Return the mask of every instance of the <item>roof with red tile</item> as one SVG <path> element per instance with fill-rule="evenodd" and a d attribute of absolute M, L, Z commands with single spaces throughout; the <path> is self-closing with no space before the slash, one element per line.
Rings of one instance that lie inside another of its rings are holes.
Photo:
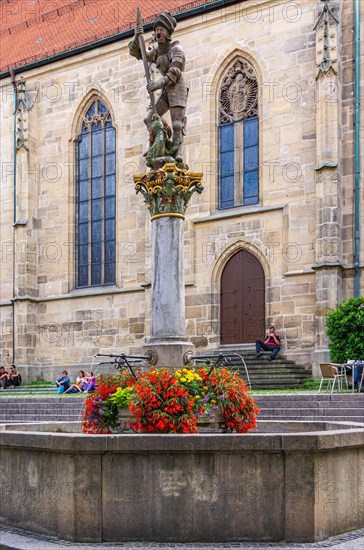
<path fill-rule="evenodd" d="M 0 0 L 0 73 L 16 68 L 23 67 L 30 64 L 79 47 L 132 29 L 135 25 L 136 7 L 140 4 L 144 23 L 152 22 L 155 16 L 166 8 L 174 14 L 183 13 L 198 7 L 210 4 L 221 4 L 213 0 L 138 0 Z"/>

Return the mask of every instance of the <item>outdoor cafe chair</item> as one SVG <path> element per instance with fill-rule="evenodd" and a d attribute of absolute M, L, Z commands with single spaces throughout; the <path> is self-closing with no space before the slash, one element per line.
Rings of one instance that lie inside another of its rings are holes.
<path fill-rule="evenodd" d="M 330 393 L 333 393 L 335 386 L 337 380 L 337 387 L 339 392 L 342 392 L 342 381 L 344 378 L 347 383 L 346 375 L 344 372 L 340 371 L 338 367 L 330 363 L 320 363 L 321 376 L 322 375 L 320 384 L 318 392 L 319 394 L 321 391 L 322 385 L 324 381 L 327 381 L 327 385 L 326 392 L 330 390 Z"/>

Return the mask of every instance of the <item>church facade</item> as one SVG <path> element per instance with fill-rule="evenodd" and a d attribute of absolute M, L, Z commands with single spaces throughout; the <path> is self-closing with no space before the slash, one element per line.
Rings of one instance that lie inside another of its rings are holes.
<path fill-rule="evenodd" d="M 363 291 L 363 241 L 359 239 L 364 216 L 355 197 L 354 10 L 353 2 L 300 0 L 295 2 L 259 0 L 255 2 L 232 2 L 217 10 L 213 2 L 195 2 L 183 9 L 182 3 L 165 1 L 162 7 L 175 14 L 178 22 L 173 38 L 183 45 L 189 88 L 184 158 L 192 172 L 203 172 L 204 193 L 192 197 L 185 217 L 186 332 L 198 353 L 214 350 L 250 347 L 272 322 L 282 338 L 284 354 L 316 370 L 319 362 L 328 357 L 324 315 L 341 300 Z M 92 41 L 68 55 L 39 56 L 39 61 L 15 64 L 15 75 L 10 73 L 12 57 L 0 75 L 1 113 L 1 260 L 0 281 L 1 361 L 28 369 L 31 378 L 42 372 L 47 379 L 62 367 L 74 369 L 91 362 L 94 353 L 140 353 L 150 332 L 151 221 L 141 195 L 135 193 L 133 175 L 146 172 L 145 157 L 148 139 L 143 121 L 148 103 L 143 66 L 130 56 L 128 46 L 133 31 L 120 31 L 118 40 Z M 152 30 L 146 20 L 145 41 L 150 41 Z"/>

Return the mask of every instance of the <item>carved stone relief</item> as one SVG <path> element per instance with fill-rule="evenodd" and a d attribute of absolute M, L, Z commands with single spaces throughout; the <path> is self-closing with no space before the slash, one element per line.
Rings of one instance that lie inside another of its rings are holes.
<path fill-rule="evenodd" d="M 221 125 L 253 117 L 258 115 L 258 83 L 255 71 L 251 64 L 245 60 L 239 59 L 229 68 L 222 82 L 219 95 L 219 124 Z"/>

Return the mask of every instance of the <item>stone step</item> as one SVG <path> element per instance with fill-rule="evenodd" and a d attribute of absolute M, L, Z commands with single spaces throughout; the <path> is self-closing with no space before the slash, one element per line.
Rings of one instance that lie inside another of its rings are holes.
<path fill-rule="evenodd" d="M 264 415 L 273 416 L 280 416 L 293 415 L 297 416 L 315 414 L 319 413 L 320 415 L 324 411 L 326 416 L 348 415 L 364 417 L 363 409 L 357 408 L 352 408 L 324 409 L 300 408 L 292 409 L 285 408 L 285 410 L 272 409 L 268 407 L 264 407 L 262 410 Z"/>
<path fill-rule="evenodd" d="M 362 427 L 364 427 L 363 419 L 361 419 L 355 416 L 353 417 L 348 416 L 326 417 L 323 415 L 319 417 L 310 415 L 309 416 L 293 417 L 295 416 L 289 417 L 271 418 L 260 416 L 259 418 L 262 420 L 287 421 L 295 421 L 306 422 L 311 421 L 320 422 L 324 421 L 325 422 L 353 422 L 357 423 Z"/>
<path fill-rule="evenodd" d="M 263 395 L 256 395 L 255 398 L 258 402 L 262 400 L 266 403 L 270 403 L 274 402 L 280 408 L 283 397 L 285 404 L 301 402 L 307 401 L 310 402 L 310 406 L 314 403 L 324 403 L 329 402 L 334 404 L 338 404 L 343 401 L 347 402 L 358 403 L 364 407 L 364 394 L 355 392 L 340 393 L 338 392 L 330 394 L 331 393 L 316 393 L 312 392 L 312 393 L 279 394 L 275 393 L 274 394 L 266 393 Z"/>
<path fill-rule="evenodd" d="M 364 414 L 363 407 L 358 404 L 354 403 L 351 405 L 345 406 L 339 405 L 335 407 L 330 406 L 329 403 L 323 405 L 317 406 L 307 407 L 307 403 L 303 402 L 297 402 L 296 406 L 287 406 L 285 402 L 285 411 L 291 412 L 297 410 L 314 411 L 321 410 L 325 410 L 329 414 L 335 414 L 336 411 L 352 411 L 359 414 Z M 279 415 L 282 411 L 277 407 L 271 407 L 269 403 L 263 403 L 264 410 L 272 412 L 272 413 L 276 411 Z M 261 406 L 259 401 L 257 406 Z"/>
<path fill-rule="evenodd" d="M 277 358 L 268 362 L 269 354 L 265 357 L 257 358 L 256 357 L 252 358 L 244 358 L 245 363 L 251 365 L 260 365 L 265 366 L 269 365 L 273 367 L 277 365 L 290 365 L 294 368 L 301 368 L 306 371 L 307 369 L 310 373 L 310 369 L 305 368 L 304 366 L 294 362 L 295 361 L 281 358 Z M 229 364 L 234 364 L 236 363 L 231 361 Z"/>
<path fill-rule="evenodd" d="M 242 356 L 245 360 L 248 358 L 256 358 L 256 355 L 255 346 L 254 349 L 245 350 L 237 349 L 226 350 L 224 349 L 219 349 L 214 351 L 214 354 L 218 355 L 220 353 L 227 355 L 236 353 Z M 288 360 L 284 354 L 282 350 L 277 354 L 276 360 Z M 271 353 L 268 351 L 262 350 L 263 356 L 267 356 Z M 235 360 L 235 358 L 232 359 Z"/>
<path fill-rule="evenodd" d="M 294 387 L 290 389 L 296 389 L 299 387 L 296 379 L 289 379 L 285 378 L 280 380 L 264 380 L 258 383 L 257 381 L 251 381 L 252 390 L 267 389 L 267 390 L 272 389 L 282 389 L 280 390 L 289 389 L 287 385 L 291 385 Z M 265 388 L 261 388 L 262 385 Z"/>
<path fill-rule="evenodd" d="M 259 358 L 254 355 L 255 356 L 243 356 L 244 361 L 247 363 L 266 363 L 270 354 L 268 353 L 260 357 Z M 272 362 L 272 364 L 277 364 L 281 363 L 286 364 L 296 364 L 293 360 L 277 356 Z M 238 361 L 233 360 L 229 363 L 234 363 Z"/>
<path fill-rule="evenodd" d="M 295 363 L 291 363 L 272 361 L 257 362 L 258 360 L 255 362 L 247 362 L 245 363 L 249 371 L 249 372 L 255 370 L 259 371 L 259 369 L 269 369 L 273 371 L 280 369 L 291 369 L 292 372 L 301 372 L 307 375 L 311 375 L 311 372 L 306 370 L 304 367 L 293 364 Z M 241 369 L 242 365 L 241 364 L 228 367 L 233 369 L 237 368 Z"/>
<path fill-rule="evenodd" d="M 285 376 L 281 376 L 273 377 L 267 378 L 269 377 L 250 377 L 250 381 L 252 390 L 257 389 L 297 389 L 303 382 L 306 379 L 302 377 L 289 376 Z M 247 377 L 242 376 L 242 377 L 248 385 Z"/>
<path fill-rule="evenodd" d="M 276 371 L 268 370 L 254 371 L 256 370 L 248 370 L 250 378 L 254 377 L 259 378 L 275 379 L 286 376 L 296 378 L 294 377 L 298 376 L 302 378 L 308 378 L 304 374 L 300 373 L 293 372 L 288 369 L 280 369 Z M 244 371 L 239 371 L 245 374 L 245 369 Z"/>
<path fill-rule="evenodd" d="M 298 377 L 306 379 L 305 373 L 300 372 L 296 372 L 289 369 L 280 369 L 273 372 L 267 369 L 261 369 L 259 370 L 248 370 L 250 378 L 263 379 L 261 378 L 274 379 L 278 378 L 281 376 Z"/>
<path fill-rule="evenodd" d="M 267 394 L 254 396 L 261 411 L 258 417 L 262 419 L 305 420 L 355 421 L 364 422 L 364 394 L 353 393 L 341 394 L 311 394 Z M 80 421 L 83 408 L 84 397 L 80 396 L 70 397 L 49 398 L 45 397 L 25 398 L 20 398 L 3 397 L 0 401 L 0 423 L 13 423 L 51 421 Z"/>
<path fill-rule="evenodd" d="M 56 395 L 56 388 L 26 388 L 22 387 L 24 388 L 18 388 L 10 389 L 6 388 L 2 390 L 1 389 L 0 396 L 5 396 L 3 395 L 9 396 L 14 394 L 21 395 Z"/>
<path fill-rule="evenodd" d="M 256 358 L 255 349 L 243 350 L 241 352 L 248 371 L 252 388 L 259 389 L 290 388 L 296 388 L 300 386 L 305 379 L 311 378 L 311 371 L 291 360 L 287 360 L 283 355 L 278 355 L 274 361 L 268 362 L 267 359 L 269 352 L 265 352 L 261 358 Z M 234 359 L 229 365 L 237 367 L 243 379 L 247 382 L 246 372 L 242 362 Z M 240 351 L 236 350 L 237 354 Z"/>
<path fill-rule="evenodd" d="M 311 378 L 311 373 L 306 372 L 305 370 L 286 365 L 275 365 L 273 368 L 268 365 L 258 366 L 252 366 L 246 365 L 250 376 L 256 375 L 260 377 L 266 374 L 274 377 L 281 374 L 286 373 L 303 377 L 308 379 Z M 244 373 L 245 369 L 241 366 L 239 369 L 239 373 Z"/>
<path fill-rule="evenodd" d="M 75 398 L 44 398 L 40 397 L 34 398 L 19 398 L 3 397 L 0 401 L 0 423 L 8 422 L 12 423 L 21 422 L 60 421 L 67 422 L 81 420 L 83 407 L 84 399 L 76 396 Z"/>
<path fill-rule="evenodd" d="M 281 363 L 273 362 L 269 362 L 267 361 L 263 363 L 246 363 L 247 369 L 248 367 L 249 372 L 258 372 L 262 371 L 273 372 L 278 372 L 282 370 L 289 370 L 292 372 L 301 372 L 305 374 L 309 372 L 302 367 L 294 364 Z M 239 365 L 231 368 L 229 364 L 229 368 L 234 369 L 241 369 L 242 365 Z"/>
<path fill-rule="evenodd" d="M 277 358 L 271 361 L 268 361 L 269 355 L 267 353 L 266 357 L 256 358 L 255 356 L 250 358 L 244 357 L 244 362 L 245 360 L 246 365 L 255 366 L 262 365 L 260 366 L 265 366 L 269 365 L 273 367 L 277 365 L 290 365 L 294 367 L 303 369 L 305 371 L 309 370 L 302 365 L 300 365 L 291 360 L 281 358 Z M 228 366 L 241 364 L 241 362 L 235 361 L 231 361 Z"/>
<path fill-rule="evenodd" d="M 364 395 L 356 393 L 338 394 L 312 394 L 268 395 L 260 395 L 256 396 L 256 401 L 261 410 L 260 419 L 280 419 L 287 420 L 291 419 L 310 420 L 323 420 L 321 419 L 344 421 L 354 420 L 358 422 L 364 422 Z"/>
<path fill-rule="evenodd" d="M 70 403 L 74 403 L 78 402 L 81 403 L 84 401 L 86 394 L 70 395 L 59 396 L 55 395 L 54 397 L 45 396 L 33 397 L 16 397 L 5 395 L 0 398 L 0 407 L 5 403 L 10 402 L 15 404 L 18 403 L 31 403 L 35 404 L 42 403 L 49 403 L 53 406 L 58 403 L 58 404 L 63 403 L 63 404 Z"/>

